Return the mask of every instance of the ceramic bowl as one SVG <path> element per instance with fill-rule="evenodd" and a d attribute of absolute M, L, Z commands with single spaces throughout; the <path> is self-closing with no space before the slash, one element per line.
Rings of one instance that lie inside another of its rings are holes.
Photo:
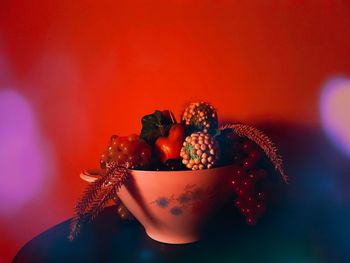
<path fill-rule="evenodd" d="M 183 171 L 154 171 L 130 170 L 130 177 L 128 183 L 119 189 L 118 196 L 127 208 L 144 227 L 147 234 L 153 239 L 164 243 L 177 244 L 191 243 L 199 240 L 203 228 L 208 220 L 232 194 L 230 187 L 230 179 L 232 172 L 232 166 L 224 166 L 217 168 L 194 171 L 189 170 Z M 89 182 L 91 182 L 96 179 L 90 171 L 81 173 L 81 178 Z"/>

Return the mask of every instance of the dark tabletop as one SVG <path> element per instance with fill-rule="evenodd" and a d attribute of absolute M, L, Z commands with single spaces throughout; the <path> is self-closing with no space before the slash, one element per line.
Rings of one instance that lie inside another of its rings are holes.
<path fill-rule="evenodd" d="M 271 180 L 270 191 L 270 198 L 266 215 L 253 227 L 249 227 L 230 203 L 211 222 L 203 235 L 203 239 L 196 243 L 184 245 L 170 245 L 160 243 L 149 238 L 145 233 L 142 226 L 136 221 L 123 221 L 118 218 L 115 206 L 107 207 L 98 219 L 84 228 L 80 236 L 72 242 L 68 241 L 69 220 L 51 228 L 28 242 L 16 255 L 14 262 L 280 262 L 350 262 L 350 159 L 332 145 L 320 130 L 292 127 L 281 125 L 277 127 L 265 127 L 277 142 L 286 158 L 286 168 L 291 178 L 289 186 L 283 185 L 279 179 Z"/>

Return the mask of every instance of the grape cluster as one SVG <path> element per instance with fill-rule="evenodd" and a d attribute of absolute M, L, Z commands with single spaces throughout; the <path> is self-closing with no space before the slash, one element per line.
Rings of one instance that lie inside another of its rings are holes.
<path fill-rule="evenodd" d="M 114 161 L 127 167 L 131 169 L 143 169 L 147 168 L 150 164 L 151 157 L 152 153 L 152 149 L 144 140 L 140 139 L 138 135 L 132 134 L 133 135 L 119 137 L 115 135 L 112 136 L 109 143 L 107 148 L 101 156 L 100 163 L 101 168 L 104 169 L 106 168 L 106 164 L 111 161 Z"/>
<path fill-rule="evenodd" d="M 266 193 L 261 189 L 263 180 L 267 175 L 266 170 L 262 168 L 263 159 L 264 155 L 255 143 L 249 140 L 240 138 L 231 132 L 226 132 L 225 136 L 228 142 L 226 149 L 227 152 L 230 151 L 230 160 L 225 161 L 236 164 L 233 170 L 231 183 L 233 189 L 236 194 L 235 206 L 239 209 L 240 213 L 246 217 L 246 223 L 249 225 L 256 225 L 257 219 L 263 215 L 266 209 Z"/>
<path fill-rule="evenodd" d="M 151 159 L 152 152 L 151 148 L 144 140 L 140 139 L 138 135 L 132 134 L 133 135 L 119 137 L 115 135 L 111 136 L 111 138 L 106 150 L 105 150 L 101 156 L 100 163 L 101 168 L 104 169 L 106 168 L 109 162 L 114 161 L 121 165 L 131 169 L 145 169 L 149 167 Z M 125 220 L 132 219 L 132 215 L 121 201 L 116 195 L 114 198 L 113 198 L 117 206 L 117 212 L 121 219 Z"/>

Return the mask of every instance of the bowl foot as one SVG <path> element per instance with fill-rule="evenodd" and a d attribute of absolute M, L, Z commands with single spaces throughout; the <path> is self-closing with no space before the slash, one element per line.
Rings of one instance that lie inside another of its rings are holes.
<path fill-rule="evenodd" d="M 200 237 L 197 235 L 179 235 L 165 234 L 160 232 L 148 231 L 150 230 L 145 230 L 147 234 L 150 238 L 154 240 L 162 243 L 173 244 L 184 244 L 193 243 L 199 241 Z"/>

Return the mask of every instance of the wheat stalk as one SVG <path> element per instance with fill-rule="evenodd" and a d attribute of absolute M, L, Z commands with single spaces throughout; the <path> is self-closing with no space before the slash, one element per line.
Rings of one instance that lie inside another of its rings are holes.
<path fill-rule="evenodd" d="M 228 124 L 221 127 L 220 130 L 228 129 L 232 129 L 234 133 L 241 137 L 245 137 L 256 143 L 264 152 L 269 159 L 271 161 L 275 168 L 280 174 L 285 183 L 288 183 L 288 178 L 284 170 L 281 156 L 277 153 L 277 149 L 275 145 L 269 137 L 265 134 L 256 128 L 255 127 L 243 124 Z"/>
<path fill-rule="evenodd" d="M 129 174 L 127 169 L 121 166 L 114 162 L 110 162 L 107 169 L 106 175 L 98 179 L 94 182 L 89 185 L 85 191 L 82 197 L 77 204 L 75 208 L 75 215 L 71 221 L 70 229 L 70 233 L 68 237 L 71 242 L 78 235 L 83 224 L 90 222 L 95 219 L 106 205 L 108 201 L 114 197 L 122 185 L 125 184 Z"/>

